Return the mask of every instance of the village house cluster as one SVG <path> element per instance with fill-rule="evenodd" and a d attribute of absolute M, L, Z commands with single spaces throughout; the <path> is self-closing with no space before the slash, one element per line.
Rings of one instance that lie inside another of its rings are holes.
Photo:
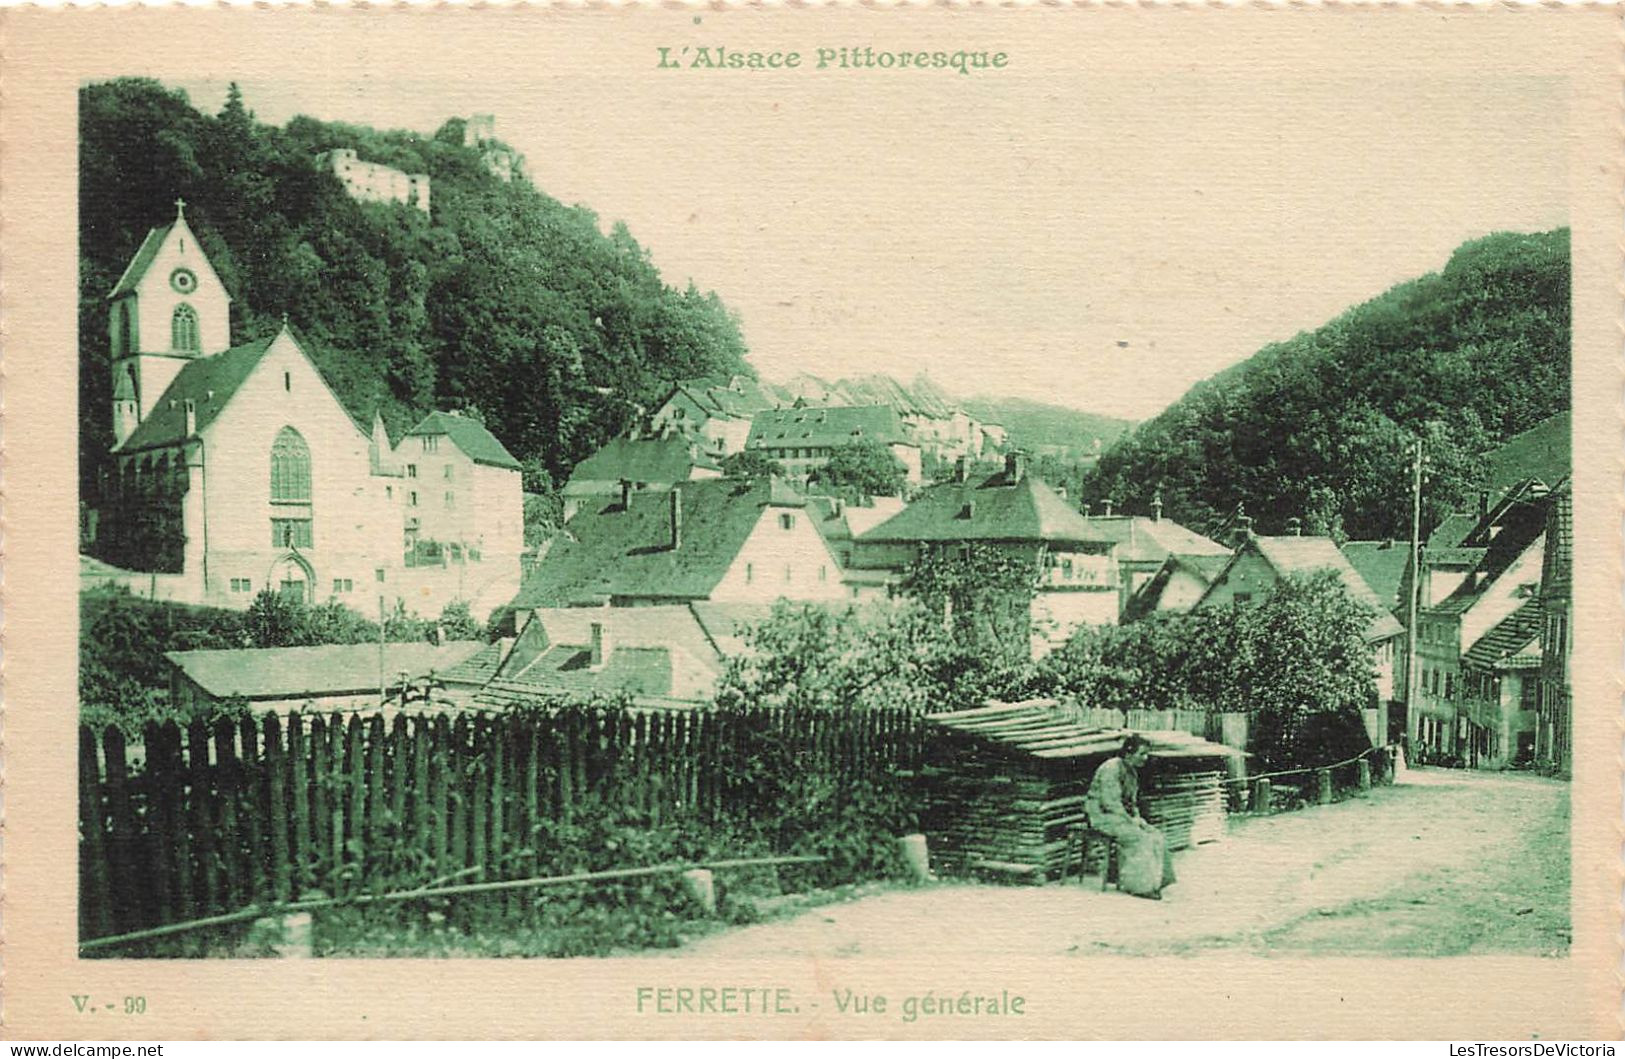
<path fill-rule="evenodd" d="M 1476 511 L 1451 514 L 1422 543 L 1417 564 L 1407 542 L 1256 535 L 1243 512 L 1211 539 L 1163 516 L 1161 497 L 1142 498 L 1139 513 L 1084 509 L 1038 477 L 996 425 L 980 423 L 923 383 L 909 389 L 880 378 L 833 384 L 805 375 L 779 387 L 748 378 L 676 381 L 635 435 L 615 439 L 578 465 L 563 489 L 565 527 L 535 555 L 524 560 L 520 466 L 496 437 L 470 417 L 434 411 L 394 442 L 376 415 L 368 426 L 341 406 L 291 326 L 235 348 L 229 344 L 230 297 L 177 206 L 174 222 L 150 233 L 108 296 L 113 382 L 114 463 L 98 492 L 84 580 L 118 582 L 147 597 L 242 608 L 266 587 L 298 599 L 435 614 L 451 600 L 469 601 L 476 616 L 511 612 L 510 634 L 488 643 L 172 652 L 176 701 L 193 704 L 241 698 L 262 709 L 376 702 L 379 687 L 430 681 L 426 702 L 496 708 L 548 694 L 625 693 L 645 707 L 688 708 L 708 702 L 728 659 L 747 649 L 740 632 L 782 600 L 829 608 L 888 603 L 912 564 L 926 554 L 990 548 L 1035 570 L 1028 647 L 1039 658 L 1081 628 L 1261 600 L 1287 574 L 1329 569 L 1373 614 L 1365 635 L 1377 658 L 1368 731 L 1376 744 L 1404 734 L 1424 756 L 1491 768 L 1532 760 L 1567 766 L 1571 750 L 1572 510 L 1568 416 L 1550 419 L 1493 452 Z M 854 440 L 888 450 L 906 472 L 903 497 L 821 496 L 814 473 Z M 783 475 L 725 476 L 724 460 L 755 451 L 778 463 Z M 467 134 L 483 144 L 491 129 L 476 119 Z M 927 461 L 942 469 L 926 484 Z"/>

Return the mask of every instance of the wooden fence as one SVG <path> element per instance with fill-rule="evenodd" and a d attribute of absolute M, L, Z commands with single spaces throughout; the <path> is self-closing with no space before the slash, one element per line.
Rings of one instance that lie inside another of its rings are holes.
<path fill-rule="evenodd" d="M 450 877 L 496 879 L 535 876 L 557 851 L 557 831 L 585 813 L 619 812 L 632 824 L 711 823 L 767 812 L 795 813 L 799 807 L 763 804 L 774 780 L 823 775 L 844 791 L 864 780 L 888 781 L 917 767 L 925 735 L 919 716 L 893 712 L 832 713 L 777 710 L 679 713 L 571 708 L 555 711 L 425 716 L 290 715 L 207 724 L 148 726 L 140 744 L 128 745 L 119 730 L 80 728 L 80 937 L 102 937 L 292 898 L 315 888 L 334 896 Z"/>

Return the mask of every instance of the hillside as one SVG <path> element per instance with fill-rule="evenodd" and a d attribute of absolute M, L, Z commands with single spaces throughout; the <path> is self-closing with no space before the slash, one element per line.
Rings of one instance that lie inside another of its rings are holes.
<path fill-rule="evenodd" d="M 1065 446 L 1081 456 L 1095 451 L 1095 441 L 1104 450 L 1134 426 L 1130 421 L 1024 399 L 980 396 L 960 401 L 967 412 L 981 421 L 1001 425 L 1009 430 L 1010 445 L 1036 451 L 1043 451 L 1050 447 Z"/>
<path fill-rule="evenodd" d="M 182 93 L 147 79 L 123 79 L 84 87 L 80 94 L 80 469 L 88 485 L 111 443 L 106 295 L 150 228 L 173 219 L 176 198 L 185 198 L 188 218 L 233 297 L 232 341 L 240 343 L 273 330 L 286 313 L 342 401 L 364 423 L 380 410 L 394 438 L 431 407 L 477 412 L 516 456 L 560 479 L 574 463 L 623 429 L 677 377 L 749 372 L 737 322 L 715 295 L 667 286 L 643 249 L 622 225 L 605 235 L 594 212 L 557 202 L 521 177 L 505 182 L 486 169 L 480 147 L 464 147 L 464 121 L 453 117 L 431 136 L 295 118 L 279 129 L 256 120 L 235 90 L 218 116 L 199 113 Z M 316 153 L 336 148 L 353 148 L 361 159 L 431 176 L 432 217 L 402 205 L 354 202 L 336 178 L 313 164 Z"/>
<path fill-rule="evenodd" d="M 1306 532 L 1361 539 L 1409 536 L 1409 447 L 1420 437 L 1427 447 L 1429 479 L 1424 495 L 1424 531 L 1447 511 L 1469 505 L 1491 448 L 1570 406 L 1570 240 L 1566 229 L 1536 234 L 1496 234 L 1461 246 L 1441 271 L 1398 286 L 1313 331 L 1273 345 L 1201 384 L 1108 450 L 1082 485 L 1085 502 L 1114 499 L 1122 509 L 1140 511 L 1160 489 L 1168 515 L 1199 530 L 1219 523 L 1243 503 L 1260 532 L 1281 532 L 1290 517 L 1303 518 Z"/>

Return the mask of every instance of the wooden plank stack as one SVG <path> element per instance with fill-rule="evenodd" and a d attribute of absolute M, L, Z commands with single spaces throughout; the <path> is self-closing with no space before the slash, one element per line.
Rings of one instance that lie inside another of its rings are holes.
<path fill-rule="evenodd" d="M 1085 821 L 1084 798 L 1096 767 L 1119 750 L 1130 730 L 1090 723 L 1094 718 L 1049 699 L 992 705 L 928 717 L 938 735 L 926 752 L 924 818 L 935 860 L 946 872 L 989 874 L 1037 882 L 1061 875 L 1076 852 L 1067 837 Z M 1148 820 L 1163 830 L 1174 850 L 1217 839 L 1224 835 L 1226 807 L 1224 758 L 1236 752 L 1181 730 L 1140 732 L 1152 745 L 1152 758 L 1142 775 L 1142 808 Z"/>

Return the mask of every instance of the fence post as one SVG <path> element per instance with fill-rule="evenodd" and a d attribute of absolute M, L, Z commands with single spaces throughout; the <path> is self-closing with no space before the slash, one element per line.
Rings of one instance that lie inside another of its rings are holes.
<path fill-rule="evenodd" d="M 704 868 L 697 868 L 683 872 L 682 879 L 685 889 L 690 897 L 706 916 L 715 915 L 717 907 L 713 872 Z"/>
<path fill-rule="evenodd" d="M 230 720 L 222 720 L 214 725 L 213 738 L 217 799 L 218 855 L 221 868 L 220 893 L 222 902 L 227 909 L 235 909 L 241 905 L 241 884 L 244 880 L 240 857 L 241 837 L 239 833 L 236 808 L 238 782 L 239 778 L 234 743 L 235 727 Z"/>
<path fill-rule="evenodd" d="M 160 838 L 151 844 L 152 890 L 158 921 L 163 924 L 187 919 L 176 892 L 178 888 L 176 863 L 188 848 L 182 841 L 174 812 L 175 801 L 180 797 L 183 781 L 172 764 L 168 748 L 169 726 L 154 723 L 146 725 L 143 736 L 146 752 L 146 779 L 149 792 L 147 806 L 148 830 Z"/>
<path fill-rule="evenodd" d="M 259 729 L 250 715 L 243 715 L 238 726 L 241 750 L 239 795 L 241 802 L 240 818 L 243 824 L 244 845 L 248 874 L 245 884 L 249 900 L 257 901 L 274 890 L 265 834 L 267 769 L 263 766 L 266 759 L 259 742 Z"/>
<path fill-rule="evenodd" d="M 1369 790 L 1372 785 L 1372 775 L 1370 762 L 1366 758 L 1362 758 L 1357 762 L 1358 776 L 1358 785 L 1360 790 L 1365 791 Z"/>
<path fill-rule="evenodd" d="M 281 742 L 280 722 L 274 712 L 266 715 L 263 725 L 264 745 L 264 760 L 268 784 L 270 847 L 271 892 L 276 900 L 287 900 L 291 892 L 289 865 L 287 806 L 285 791 L 285 759 Z"/>
<path fill-rule="evenodd" d="M 95 734 L 88 726 L 80 725 L 79 800 L 81 839 L 80 864 L 80 929 L 82 938 L 102 936 L 112 932 L 105 824 L 101 801 L 100 772 Z"/>
<path fill-rule="evenodd" d="M 291 797 L 293 820 L 292 848 L 290 852 L 292 872 L 292 888 L 303 889 L 314 883 L 309 797 L 311 785 L 303 716 L 297 713 L 289 715 L 287 742 L 287 774 Z"/>
<path fill-rule="evenodd" d="M 1329 804 L 1333 799 L 1333 790 L 1331 768 L 1323 767 L 1316 770 L 1318 791 L 1317 796 L 1317 803 L 1321 805 Z"/>
<path fill-rule="evenodd" d="M 188 727 L 187 749 L 191 784 L 190 825 L 196 844 L 198 866 L 201 872 L 200 909 L 208 914 L 220 911 L 218 901 L 219 885 L 215 847 L 215 832 L 211 778 L 208 773 L 210 752 L 207 726 L 200 719 Z"/>
<path fill-rule="evenodd" d="M 1255 780 L 1253 787 L 1252 810 L 1256 813 L 1269 814 L 1272 809 L 1272 796 L 1271 781 L 1267 776 Z"/>

